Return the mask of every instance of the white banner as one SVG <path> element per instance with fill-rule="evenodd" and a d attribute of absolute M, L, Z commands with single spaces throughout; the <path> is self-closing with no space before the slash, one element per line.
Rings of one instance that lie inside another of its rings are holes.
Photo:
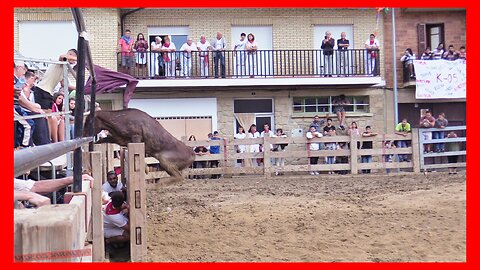
<path fill-rule="evenodd" d="M 466 98 L 466 60 L 460 60 L 452 61 L 444 60 L 414 60 L 414 65 L 416 77 L 416 99 L 433 99 L 456 98 Z"/>

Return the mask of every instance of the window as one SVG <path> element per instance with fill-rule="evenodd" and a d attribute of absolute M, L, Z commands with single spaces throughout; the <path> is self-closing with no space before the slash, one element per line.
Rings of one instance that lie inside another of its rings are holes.
<path fill-rule="evenodd" d="M 326 96 L 322 97 L 293 97 L 293 110 L 294 114 L 309 113 L 333 113 L 333 101 L 336 96 Z M 345 111 L 350 112 L 359 112 L 364 113 L 369 112 L 369 101 L 368 96 L 346 96 L 347 100 L 349 101 L 349 105 L 343 105 Z"/>
<path fill-rule="evenodd" d="M 432 50 L 437 47 L 439 43 L 444 43 L 444 24 L 427 24 L 426 27 L 427 39 L 427 43 L 428 45 Z"/>

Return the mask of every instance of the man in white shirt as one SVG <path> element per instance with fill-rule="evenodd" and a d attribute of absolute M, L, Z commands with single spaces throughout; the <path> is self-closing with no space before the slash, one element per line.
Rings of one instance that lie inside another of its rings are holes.
<path fill-rule="evenodd" d="M 378 58 L 378 51 L 380 47 L 380 42 L 376 39 L 374 34 L 371 34 L 369 39 L 365 42 L 365 46 L 367 54 L 366 63 L 366 73 L 367 75 L 376 76 L 378 75 L 376 61 L 377 56 Z"/>
<path fill-rule="evenodd" d="M 220 62 L 221 70 L 221 74 L 222 78 L 225 78 L 225 53 L 224 51 L 226 47 L 226 43 L 221 32 L 217 32 L 217 35 L 212 44 L 213 44 L 214 56 L 214 66 L 215 78 L 218 78 L 218 67 L 219 63 L 217 62 Z"/>
<path fill-rule="evenodd" d="M 200 40 L 201 41 L 197 43 L 197 48 L 200 53 L 199 54 L 200 61 L 201 77 L 206 79 L 209 75 L 209 53 L 212 49 L 212 48 L 211 44 L 207 41 L 205 35 L 202 35 Z"/>
<path fill-rule="evenodd" d="M 107 204 L 103 213 L 104 223 L 104 232 L 105 242 L 108 246 L 108 244 L 128 242 L 130 240 L 129 225 L 129 221 L 126 215 L 128 212 L 128 206 L 124 200 L 125 200 L 123 193 L 117 191 L 111 193 L 111 201 Z"/>
<path fill-rule="evenodd" d="M 245 76 L 246 74 L 246 69 L 245 65 L 246 53 L 245 51 L 246 47 L 246 35 L 245 33 L 241 33 L 240 37 L 240 41 L 235 44 L 234 48 L 236 59 L 236 67 L 235 76 L 240 77 Z"/>
<path fill-rule="evenodd" d="M 121 191 L 125 190 L 125 189 L 122 183 L 118 181 L 118 177 L 116 173 L 114 171 L 110 171 L 108 172 L 107 173 L 107 182 L 105 182 L 102 186 L 103 191 L 107 192 L 108 193 L 116 191 Z"/>
<path fill-rule="evenodd" d="M 181 68 L 182 72 L 181 75 L 187 78 L 191 77 L 192 61 L 192 51 L 197 51 L 197 47 L 195 43 L 193 43 L 193 39 L 189 37 L 186 43 L 184 43 L 180 49 L 181 53 L 181 62 L 182 66 Z"/>

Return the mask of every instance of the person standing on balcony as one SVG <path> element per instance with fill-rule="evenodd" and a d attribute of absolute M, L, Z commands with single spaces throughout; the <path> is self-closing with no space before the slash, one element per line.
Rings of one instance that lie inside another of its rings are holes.
<path fill-rule="evenodd" d="M 201 77 L 206 79 L 209 75 L 209 53 L 212 49 L 212 48 L 211 44 L 207 41 L 205 35 L 202 35 L 200 40 L 201 41 L 197 43 L 197 48 L 200 53 L 199 54 L 200 61 Z"/>
<path fill-rule="evenodd" d="M 246 57 L 245 53 L 246 45 L 246 35 L 245 33 L 241 33 L 240 37 L 240 41 L 235 44 L 234 48 L 236 59 L 236 70 L 235 74 L 236 78 L 245 76 L 246 71 L 245 62 Z"/>
<path fill-rule="evenodd" d="M 221 32 L 217 32 L 216 40 L 215 38 L 213 42 L 212 41 L 213 47 L 212 45 L 214 52 L 214 66 L 215 78 L 218 78 L 218 74 L 219 62 L 220 62 L 221 73 L 221 77 L 224 78 L 226 77 L 225 62 L 225 52 L 224 52 L 227 45 L 225 41 Z"/>
<path fill-rule="evenodd" d="M 147 41 L 146 41 L 142 32 L 137 35 L 137 39 L 134 46 L 134 50 L 136 51 L 136 66 L 139 70 L 139 73 L 141 77 L 146 77 L 146 71 L 147 55 L 147 51 L 149 46 Z"/>
<path fill-rule="evenodd" d="M 365 48 L 367 49 L 366 66 L 366 75 L 377 76 L 377 65 L 376 59 L 378 55 L 378 51 L 380 47 L 380 42 L 376 39 L 374 34 L 370 34 L 370 35 L 369 39 L 365 42 Z"/>
<path fill-rule="evenodd" d="M 163 73 L 163 69 L 164 65 L 163 58 L 161 52 L 162 44 L 162 40 L 160 36 L 155 36 L 155 41 L 151 43 L 150 50 L 151 50 L 150 75 L 151 77 L 155 76 L 164 75 Z"/>
<path fill-rule="evenodd" d="M 349 45 L 350 47 L 349 41 L 346 37 L 346 33 L 342 31 L 341 36 L 341 38 L 337 40 L 338 56 L 337 71 L 339 75 L 341 75 L 348 76 L 349 70 L 348 65 L 349 67 L 348 51 Z"/>
<path fill-rule="evenodd" d="M 131 31 L 127 29 L 126 31 L 125 29 L 124 35 L 119 39 L 118 44 L 117 53 L 121 53 L 121 65 L 123 70 L 121 71 L 124 73 L 130 74 L 134 59 L 133 56 L 134 56 L 133 51 L 134 41 L 132 37 L 131 36 Z"/>
<path fill-rule="evenodd" d="M 433 54 L 430 49 L 430 47 L 427 47 L 421 57 L 421 60 L 432 60 Z"/>
<path fill-rule="evenodd" d="M 408 70 L 409 74 L 409 78 L 414 79 L 415 77 L 413 61 L 416 60 L 416 57 L 411 48 L 407 48 L 404 53 L 405 54 L 401 57 L 400 61 L 404 63 L 405 68 Z"/>
<path fill-rule="evenodd" d="M 163 44 L 161 48 L 161 50 L 163 53 L 163 58 L 165 65 L 165 76 L 168 77 L 175 77 L 176 63 L 176 52 L 175 54 L 176 49 L 175 44 L 171 41 L 169 36 L 165 36 Z"/>
<path fill-rule="evenodd" d="M 453 61 L 458 59 L 458 54 L 455 50 L 454 46 L 453 45 L 449 45 L 449 47 L 448 51 L 444 52 L 442 58 L 446 60 Z"/>
<path fill-rule="evenodd" d="M 248 74 L 250 78 L 254 78 L 256 72 L 256 68 L 257 62 L 256 53 L 258 49 L 257 43 L 255 42 L 255 38 L 253 34 L 249 33 L 247 37 L 247 40 L 246 47 L 248 59 L 247 60 L 247 66 Z"/>
<path fill-rule="evenodd" d="M 438 60 L 442 59 L 442 58 L 444 51 L 444 45 L 443 43 L 439 43 L 437 47 L 432 53 L 433 60 Z"/>
<path fill-rule="evenodd" d="M 182 53 L 180 54 L 181 58 L 181 68 L 182 72 L 181 75 L 186 78 L 188 78 L 191 76 L 192 64 L 192 51 L 197 51 L 197 47 L 195 43 L 193 43 L 193 39 L 189 37 L 186 43 L 184 43 L 180 49 Z"/>
<path fill-rule="evenodd" d="M 326 31 L 324 39 L 322 42 L 321 49 L 323 50 L 324 60 L 323 67 L 324 65 L 324 71 L 323 73 L 324 77 L 329 76 L 327 77 L 332 77 L 333 69 L 333 50 L 335 45 L 335 41 L 332 37 L 330 31 Z"/>
<path fill-rule="evenodd" d="M 465 46 L 461 46 L 459 51 L 458 52 L 458 59 L 461 59 L 466 60 L 466 50 Z"/>

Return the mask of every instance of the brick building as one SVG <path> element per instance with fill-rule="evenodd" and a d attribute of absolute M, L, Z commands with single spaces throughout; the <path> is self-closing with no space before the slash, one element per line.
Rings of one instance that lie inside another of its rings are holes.
<path fill-rule="evenodd" d="M 396 36 L 397 82 L 398 86 L 399 119 L 406 117 L 412 123 L 416 123 L 420 116 L 420 109 L 428 109 L 432 111 L 435 116 L 444 111 L 451 125 L 466 125 L 466 99 L 416 99 L 415 95 L 416 87 L 415 80 L 404 79 L 404 67 L 400 59 L 406 48 L 411 48 L 419 60 L 426 46 L 435 49 L 440 41 L 444 44 L 447 49 L 449 45 L 453 45 L 457 51 L 461 46 L 466 46 L 466 10 L 463 8 L 400 8 L 395 10 Z M 392 49 L 384 50 L 385 64 L 386 84 L 387 92 L 391 91 L 393 87 L 393 78 Z M 384 15 L 384 37 L 385 47 L 391 48 L 392 44 L 392 34 L 391 13 Z"/>
<path fill-rule="evenodd" d="M 256 124 L 271 123 L 272 129 L 282 128 L 289 133 L 305 131 L 315 114 L 323 116 L 328 112 L 336 119 L 332 111 L 332 98 L 341 94 L 346 95 L 352 103 L 347 114 L 347 123 L 358 121 L 361 128 L 371 124 L 379 132 L 391 131 L 393 126 L 393 115 L 392 94 L 385 86 L 387 55 L 383 52 L 390 50 L 384 43 L 383 16 L 377 23 L 374 9 L 204 9 L 167 9 L 148 8 L 139 10 L 125 9 L 83 9 L 94 62 L 111 69 L 117 70 L 116 44 L 123 29 L 130 29 L 134 37 L 141 32 L 150 40 L 158 35 L 169 35 L 176 39 L 188 36 L 197 42 L 203 34 L 209 40 L 215 37 L 217 31 L 221 31 L 230 49 L 237 40 L 239 32 L 254 33 L 264 50 L 293 52 L 297 50 L 319 50 L 326 29 L 331 31 L 335 39 L 339 38 L 341 31 L 345 31 L 353 49 L 360 50 L 358 58 L 363 58 L 365 52 L 364 45 L 370 34 L 376 32 L 380 45 L 379 76 L 366 76 L 360 73 L 345 77 L 299 76 L 295 74 L 282 77 L 268 76 L 252 79 L 245 78 L 207 79 L 141 79 L 129 107 L 137 107 L 157 118 L 177 137 L 196 134 L 197 139 L 205 139 L 207 133 L 217 129 L 223 135 L 232 136 L 236 128 L 235 113 L 249 113 L 254 115 Z M 15 9 L 15 49 L 20 50 L 35 50 L 28 43 L 28 34 L 35 35 L 35 27 L 45 22 L 44 28 L 53 27 L 56 22 L 70 23 L 72 19 L 69 9 Z M 96 96 L 104 109 L 120 109 L 122 102 L 121 88 L 117 93 Z M 280 58 L 283 66 L 293 65 L 284 58 Z M 176 44 L 177 50 L 183 44 Z"/>

